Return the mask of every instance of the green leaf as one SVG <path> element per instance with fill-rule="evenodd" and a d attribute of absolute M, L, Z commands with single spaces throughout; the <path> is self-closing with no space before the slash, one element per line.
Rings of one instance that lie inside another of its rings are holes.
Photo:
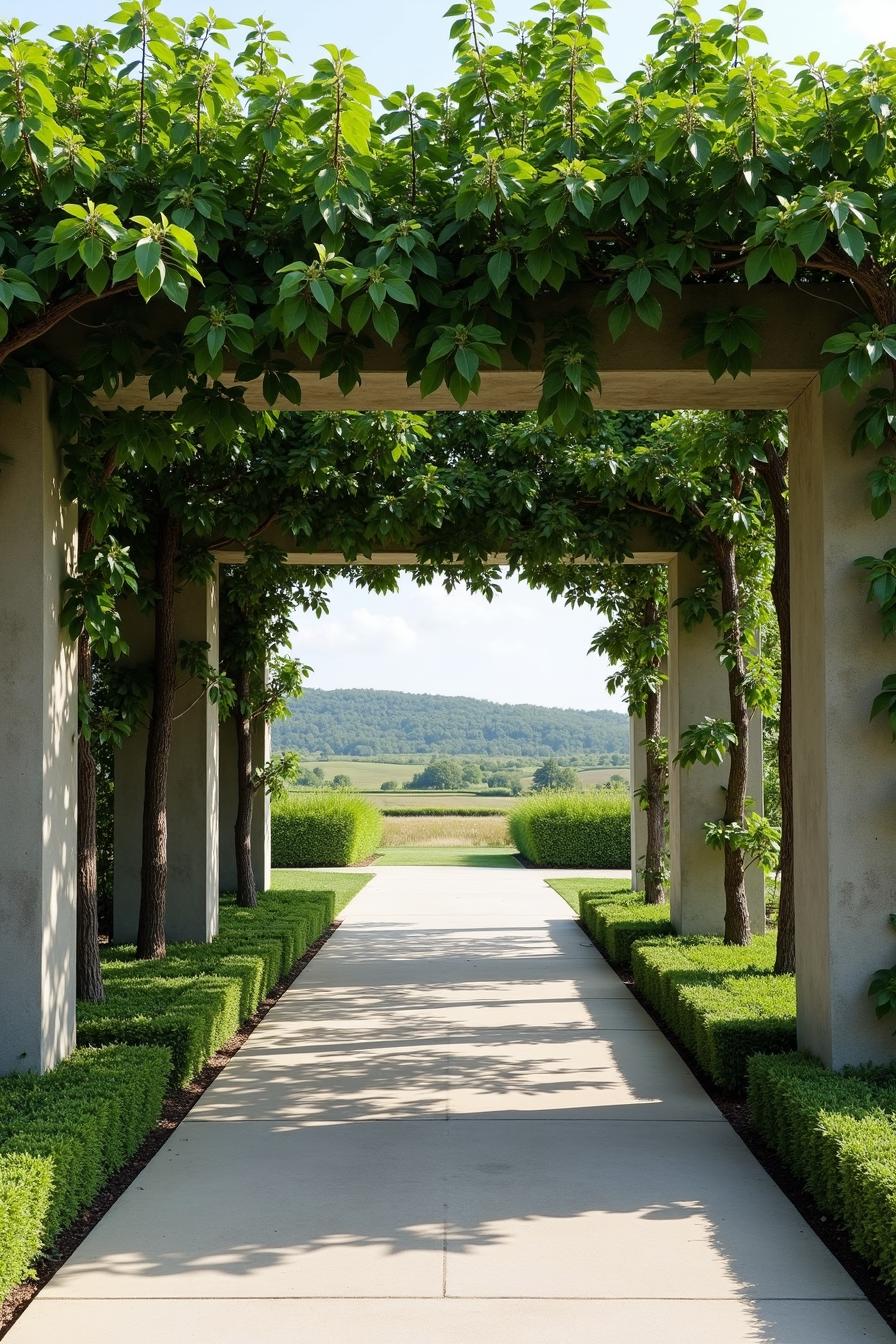
<path fill-rule="evenodd" d="M 350 306 L 347 317 L 350 329 L 356 336 L 369 321 L 372 310 L 372 306 L 366 294 L 359 294 Z"/>
<path fill-rule="evenodd" d="M 506 250 L 494 252 L 488 261 L 487 272 L 496 290 L 500 290 L 506 282 L 511 271 L 512 261 L 510 252 Z"/>
<path fill-rule="evenodd" d="M 797 268 L 796 256 L 790 248 L 779 244 L 772 249 L 771 256 L 771 267 L 779 278 L 786 284 L 790 284 L 796 276 Z"/>
<path fill-rule="evenodd" d="M 852 224 L 846 224 L 838 231 L 838 240 L 843 250 L 856 266 L 860 265 L 865 254 L 866 244 L 862 232 Z"/>
<path fill-rule="evenodd" d="M 756 284 L 766 276 L 771 268 L 772 260 L 772 249 L 768 246 L 760 246 L 751 250 L 747 255 L 745 266 L 745 276 L 749 286 Z"/>
<path fill-rule="evenodd" d="M 478 372 L 479 366 L 479 357 L 468 347 L 459 347 L 455 352 L 454 359 L 455 365 L 458 371 L 467 382 L 471 382 Z"/>
<path fill-rule="evenodd" d="M 95 237 L 88 237 L 81 242 L 77 251 L 89 272 L 98 266 L 104 255 L 104 248 L 101 240 Z"/>
<path fill-rule="evenodd" d="M 626 280 L 628 291 L 634 301 L 638 303 L 649 290 L 651 282 L 651 273 L 645 266 L 636 266 L 629 271 Z"/>
<path fill-rule="evenodd" d="M 652 328 L 659 329 L 662 321 L 662 309 L 658 300 L 653 296 L 648 294 L 635 306 L 639 319 Z"/>
<path fill-rule="evenodd" d="M 136 246 L 135 253 L 136 269 L 141 277 L 147 277 L 156 270 L 161 258 L 161 243 L 151 239 L 145 238 L 139 240 Z"/>
<path fill-rule="evenodd" d="M 385 303 L 382 308 L 373 310 L 372 322 L 375 330 L 388 344 L 392 343 L 397 335 L 400 327 L 400 322 L 397 311 L 389 303 Z"/>
<path fill-rule="evenodd" d="M 608 316 L 608 326 L 613 342 L 617 341 L 628 327 L 630 323 L 632 314 L 632 306 L 626 302 L 615 306 L 610 309 Z"/>
<path fill-rule="evenodd" d="M 883 161 L 886 150 L 886 142 L 883 134 L 876 132 L 869 136 L 865 144 L 864 153 L 865 159 L 872 168 L 877 168 Z"/>

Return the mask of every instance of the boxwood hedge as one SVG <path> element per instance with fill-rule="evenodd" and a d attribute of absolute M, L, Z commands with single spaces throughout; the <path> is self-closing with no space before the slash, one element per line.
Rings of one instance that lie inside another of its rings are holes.
<path fill-rule="evenodd" d="M 272 805 L 272 863 L 274 867 L 290 867 L 345 866 L 360 862 L 372 856 L 382 839 L 382 815 L 376 807 L 359 796 L 338 792 L 285 797 Z"/>
<path fill-rule="evenodd" d="M 527 799 L 511 810 L 509 820 L 512 840 L 522 855 L 532 863 L 548 867 L 630 868 L 630 801 L 627 791 L 601 790 L 592 793 L 574 792 L 549 792 Z"/>
<path fill-rule="evenodd" d="M 158 1118 L 172 1064 L 168 1051 L 161 1047 L 116 1045 L 100 1049 L 81 1049 L 46 1075 L 20 1074 L 0 1078 L 0 1299 L 26 1276 L 35 1257 L 51 1244 L 62 1228 L 90 1203 L 107 1179 L 131 1157 Z"/>
<path fill-rule="evenodd" d="M 580 919 L 593 939 L 613 964 L 623 969 L 630 967 L 632 947 L 636 940 L 651 936 L 672 935 L 669 905 L 646 905 L 641 893 L 618 894 L 608 895 L 583 888 L 579 896 Z"/>
<path fill-rule="evenodd" d="M 288 891 L 263 892 L 255 909 L 241 909 L 230 896 L 221 899 L 219 935 L 209 944 L 172 944 L 164 961 L 137 961 L 132 947 L 115 947 L 104 954 L 105 1002 L 79 1005 L 78 1032 L 81 1043 L 95 1045 L 116 1042 L 163 1044 L 171 1054 L 171 1086 L 182 1086 L 201 1071 L 208 1059 L 235 1033 L 267 994 L 332 921 L 335 907 L 335 893 Z"/>
<path fill-rule="evenodd" d="M 631 964 L 636 986 L 719 1086 L 729 1091 L 740 1091 L 745 1084 L 747 1059 L 754 1053 L 792 1051 L 796 1042 L 796 1000 L 794 976 L 774 976 L 775 934 L 757 936 L 748 947 L 725 946 L 720 939 L 704 937 L 677 937 L 637 940 L 631 950 Z"/>
<path fill-rule="evenodd" d="M 762 1137 L 811 1194 L 820 1208 L 846 1232 L 855 1250 L 868 1261 L 891 1290 L 896 1289 L 896 1070 L 859 1069 L 835 1074 L 805 1055 L 786 1054 L 777 1056 L 754 1056 L 748 1063 L 748 1096 L 752 1120 Z"/>

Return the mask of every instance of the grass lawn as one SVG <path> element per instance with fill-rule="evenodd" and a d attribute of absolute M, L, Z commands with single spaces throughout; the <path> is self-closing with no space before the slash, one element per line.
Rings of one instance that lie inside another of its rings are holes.
<path fill-rule="evenodd" d="M 337 917 L 349 903 L 372 878 L 372 873 L 324 871 L 311 871 L 307 869 L 279 868 L 272 871 L 271 886 L 273 890 L 295 890 L 308 892 L 321 891 L 334 891 L 336 896 L 335 911 Z"/>
<path fill-rule="evenodd" d="M 578 878 L 547 879 L 547 884 L 555 890 L 570 906 L 577 916 L 581 914 L 579 902 L 579 892 L 607 894 L 623 894 L 631 891 L 631 881 L 612 878 Z"/>
<path fill-rule="evenodd" d="M 500 868 L 518 868 L 515 850 L 508 848 L 497 848 L 425 847 L 393 847 L 381 851 L 375 861 L 377 866 L 450 866 Z"/>

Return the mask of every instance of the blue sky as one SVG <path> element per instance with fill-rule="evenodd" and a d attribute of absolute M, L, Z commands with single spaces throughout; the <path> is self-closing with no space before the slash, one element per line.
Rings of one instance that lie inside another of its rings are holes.
<path fill-rule="evenodd" d="M 495 700 L 588 708 L 624 706 L 605 692 L 606 666 L 587 652 L 594 626 L 593 616 L 555 606 L 543 595 L 510 583 L 492 605 L 463 593 L 447 596 L 437 589 L 416 590 L 408 580 L 397 595 L 382 598 L 357 592 L 342 583 L 335 587 L 330 616 L 321 622 L 303 621 L 295 647 L 315 669 L 311 684 L 323 687 L 360 686 L 474 695 Z M 258 10 L 278 22 L 291 39 L 294 67 L 299 71 L 315 58 L 323 41 L 354 49 L 369 78 L 384 94 L 412 82 L 419 88 L 436 88 L 450 76 L 451 58 L 443 13 L 450 0 L 267 0 L 217 0 L 216 12 L 235 21 Z M 765 0 L 763 25 L 774 53 L 784 60 L 816 48 L 830 60 L 846 61 L 870 41 L 896 41 L 896 0 Z M 607 63 L 617 77 L 626 75 L 650 46 L 648 31 L 663 6 L 662 0 L 625 0 L 608 10 Z M 112 0 L 78 0 L 75 8 L 58 0 L 28 0 L 27 6 L 7 5 L 4 12 L 32 19 L 46 29 L 60 22 L 102 22 L 116 8 Z M 527 0 L 495 0 L 499 24 L 526 15 Z M 168 14 L 193 14 L 205 5 L 178 0 L 162 0 Z M 703 3 L 704 13 L 718 12 L 718 3 Z"/>
<path fill-rule="evenodd" d="M 450 73 L 451 61 L 444 12 L 447 0 L 314 0 L 218 0 L 216 12 L 235 21 L 258 11 L 279 23 L 291 40 L 294 64 L 299 69 L 315 57 L 320 43 L 333 42 L 354 49 L 372 82 L 385 94 L 412 81 L 418 88 L 439 86 Z M 772 50 L 784 60 L 814 46 L 830 59 L 843 60 L 856 53 L 866 41 L 888 39 L 896 42 L 896 3 L 892 0 L 767 0 L 763 6 L 764 24 Z M 662 0 L 624 0 L 607 11 L 610 34 L 607 44 L 608 64 L 616 76 L 627 74 L 650 44 L 646 34 L 663 7 Z M 60 23 L 101 22 L 116 10 L 114 0 L 78 0 L 74 7 L 59 0 L 32 0 L 18 6 L 7 0 L 3 11 L 48 27 Z M 495 0 L 499 24 L 528 14 L 527 0 Z M 187 16 L 209 6 L 196 0 L 162 0 L 167 13 Z M 718 12 L 720 4 L 705 0 L 704 13 Z"/>

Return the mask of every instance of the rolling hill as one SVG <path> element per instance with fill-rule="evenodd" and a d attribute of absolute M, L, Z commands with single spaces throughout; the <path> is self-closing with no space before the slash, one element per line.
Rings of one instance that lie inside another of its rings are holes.
<path fill-rule="evenodd" d="M 308 690 L 301 698 L 290 702 L 290 717 L 276 722 L 273 727 L 274 750 L 292 749 L 325 757 L 356 757 L 374 759 L 398 755 L 432 755 L 543 758 L 547 756 L 618 755 L 627 760 L 629 747 L 628 716 L 609 710 L 591 711 L 498 703 L 472 698 L 366 689 Z"/>

